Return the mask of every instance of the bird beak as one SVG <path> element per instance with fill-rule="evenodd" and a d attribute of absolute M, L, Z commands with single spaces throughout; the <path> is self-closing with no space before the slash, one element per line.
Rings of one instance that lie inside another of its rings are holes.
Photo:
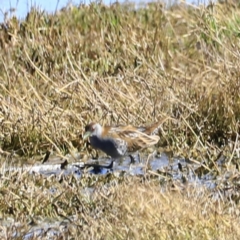
<path fill-rule="evenodd" d="M 91 132 L 90 131 L 86 131 L 83 136 L 83 140 L 86 140 L 91 134 Z"/>

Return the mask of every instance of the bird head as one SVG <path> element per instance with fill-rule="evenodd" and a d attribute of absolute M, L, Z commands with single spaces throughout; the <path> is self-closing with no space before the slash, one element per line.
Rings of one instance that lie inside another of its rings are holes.
<path fill-rule="evenodd" d="M 86 124 L 85 131 L 83 137 L 84 140 L 88 138 L 89 137 L 93 136 L 97 136 L 100 137 L 102 133 L 102 128 L 100 124 L 96 123 L 91 123 L 87 125 Z"/>

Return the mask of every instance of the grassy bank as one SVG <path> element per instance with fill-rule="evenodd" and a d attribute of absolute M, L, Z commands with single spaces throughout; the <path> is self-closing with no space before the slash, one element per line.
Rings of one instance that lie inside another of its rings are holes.
<path fill-rule="evenodd" d="M 222 179 L 227 180 L 219 190 L 217 199 L 208 190 L 186 184 L 176 185 L 171 179 L 162 187 L 159 176 L 125 177 L 116 178 L 111 174 L 103 177 L 95 176 L 84 176 L 79 181 L 73 177 L 53 177 L 45 178 L 36 174 L 3 173 L 0 185 L 1 219 L 13 218 L 21 223 L 25 233 L 37 220 L 50 219 L 75 218 L 69 230 L 69 235 L 98 239 L 239 239 L 239 196 L 227 197 L 224 193 L 231 188 L 236 193 L 239 189 L 239 167 L 240 71 L 239 43 L 240 31 L 239 25 L 240 8 L 236 3 L 211 5 L 206 8 L 182 5 L 174 6 L 168 9 L 161 5 L 152 3 L 143 8 L 136 8 L 131 4 L 105 6 L 93 3 L 88 6 L 83 5 L 64 9 L 53 16 L 33 9 L 23 21 L 13 18 L 7 19 L 0 26 L 0 156 L 2 163 L 15 154 L 36 161 L 37 156 L 51 149 L 63 154 L 76 148 L 84 155 L 88 155 L 86 145 L 82 140 L 81 135 L 85 125 L 92 121 L 104 124 L 117 124 L 148 125 L 168 115 L 174 120 L 165 121 L 160 132 L 159 150 L 166 148 L 175 155 L 180 156 L 196 161 L 204 161 L 214 176 L 224 175 Z M 220 156 L 226 160 L 227 175 L 216 166 L 215 162 Z M 89 196 L 84 193 L 85 188 L 94 188 L 94 193 Z M 11 235 L 14 228 L 4 227 L 4 231 Z"/>
<path fill-rule="evenodd" d="M 55 239 L 70 238 L 78 235 L 78 239 L 214 239 L 238 239 L 240 235 L 239 226 L 239 208 L 234 201 L 227 201 L 220 190 L 213 192 L 196 185 L 183 185 L 179 183 L 163 185 L 159 184 L 159 179 L 155 176 L 147 175 L 145 179 L 134 177 L 115 177 L 111 174 L 106 177 L 92 176 L 85 176 L 80 180 L 70 177 L 64 177 L 60 178 L 52 177 L 45 179 L 38 175 L 15 174 L 9 174 L 7 179 L 2 181 L 0 187 L 5 188 L 0 197 L 2 231 L 0 233 L 1 239 L 4 232 L 10 240 L 12 235 L 16 230 L 22 236 L 39 224 L 45 222 L 50 226 L 55 221 L 59 222 L 55 229 L 60 229 L 60 237 Z M 10 224 L 13 217 L 18 222 Z M 8 181 L 14 181 L 14 185 Z M 9 184 L 8 188 L 4 187 Z"/>
<path fill-rule="evenodd" d="M 193 149 L 201 151 L 211 146 L 218 149 L 238 139 L 240 110 L 239 97 L 239 57 L 238 53 L 239 43 L 239 8 L 234 5 L 216 5 L 208 8 L 184 6 L 177 6 L 167 9 L 158 4 L 149 4 L 146 8 L 134 9 L 134 5 L 113 5 L 109 7 L 92 3 L 90 6 L 82 6 L 63 10 L 55 15 L 47 15 L 46 13 L 32 10 L 23 22 L 13 18 L 1 25 L 0 34 L 0 73 L 1 83 L 0 87 L 1 101 L 1 147 L 6 150 L 14 149 L 25 154 L 35 154 L 49 145 L 61 149 L 65 146 L 69 147 L 72 141 L 79 138 L 85 124 L 91 121 L 109 124 L 129 124 L 138 125 L 149 124 L 166 115 L 176 118 L 176 123 L 169 121 L 164 124 L 161 143 L 169 146 L 182 154 L 191 153 Z M 81 150 L 83 145 L 80 139 L 78 146 Z"/>

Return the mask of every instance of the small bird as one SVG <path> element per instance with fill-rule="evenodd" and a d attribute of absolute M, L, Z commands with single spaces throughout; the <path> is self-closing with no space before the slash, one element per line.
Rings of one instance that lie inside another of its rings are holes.
<path fill-rule="evenodd" d="M 121 158 L 125 156 L 130 156 L 132 163 L 134 159 L 132 156 L 135 152 L 156 144 L 160 138 L 156 135 L 161 125 L 167 118 L 154 124 L 149 127 L 134 127 L 130 125 L 124 126 L 114 126 L 116 127 L 108 126 L 102 126 L 97 123 L 91 123 L 85 126 L 85 132 L 83 136 L 83 140 L 89 138 L 91 146 L 95 149 L 99 149 L 104 152 L 115 160 Z"/>

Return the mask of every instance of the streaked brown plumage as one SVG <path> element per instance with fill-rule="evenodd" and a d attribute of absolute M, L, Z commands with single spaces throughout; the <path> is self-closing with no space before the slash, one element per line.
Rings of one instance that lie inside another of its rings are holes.
<path fill-rule="evenodd" d="M 124 126 L 114 126 L 116 127 L 109 126 L 102 126 L 97 123 L 92 123 L 88 124 L 85 128 L 84 139 L 89 137 L 91 146 L 96 149 L 100 149 L 101 150 L 114 159 L 117 159 L 129 155 L 132 159 L 131 155 L 140 150 L 154 145 L 158 142 L 160 138 L 156 135 L 161 125 L 167 118 L 166 118 L 154 124 L 149 127 L 134 127 L 130 125 Z"/>

